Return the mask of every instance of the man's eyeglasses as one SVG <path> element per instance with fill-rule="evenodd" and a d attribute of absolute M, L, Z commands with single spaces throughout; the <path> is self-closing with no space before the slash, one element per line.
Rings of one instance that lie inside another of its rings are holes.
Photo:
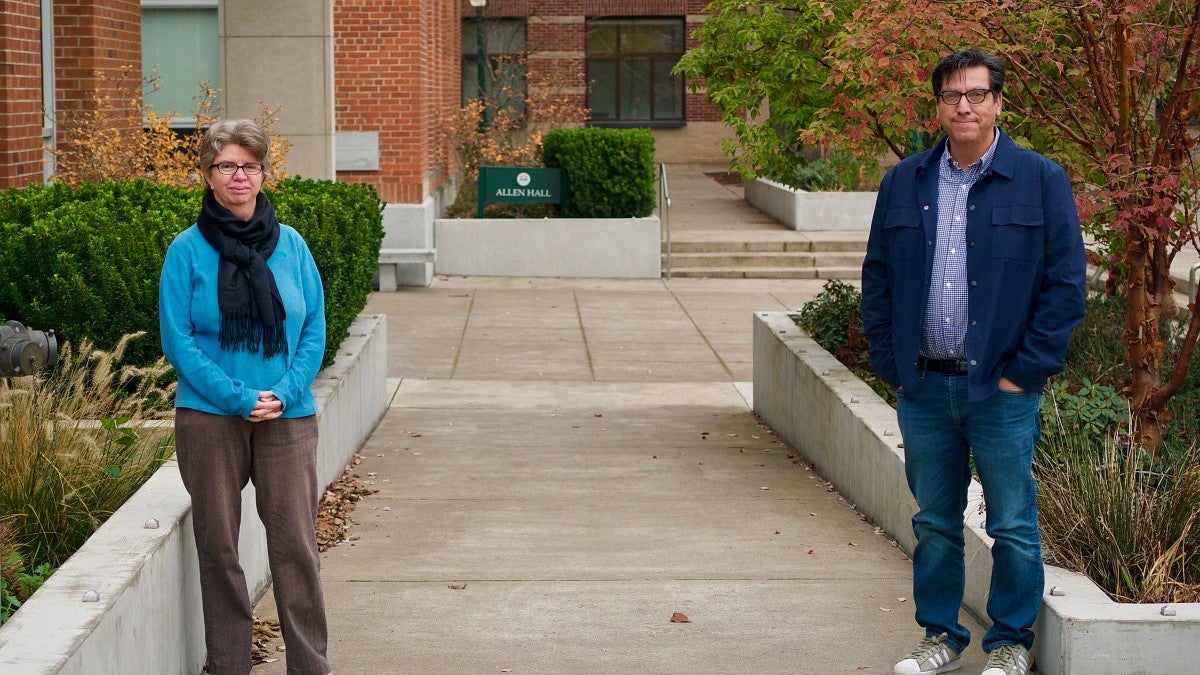
<path fill-rule="evenodd" d="M 221 162 L 210 165 L 210 169 L 214 168 L 220 173 L 224 175 L 234 175 L 239 168 L 248 176 L 255 176 L 261 174 L 264 169 L 264 165 L 260 163 L 254 163 L 238 164 L 234 162 Z"/>
<path fill-rule="evenodd" d="M 965 92 L 961 92 L 953 90 L 944 90 L 938 93 L 937 97 L 940 102 L 948 106 L 957 106 L 964 96 L 970 104 L 979 104 L 983 102 L 991 91 L 990 89 L 973 89 Z"/>

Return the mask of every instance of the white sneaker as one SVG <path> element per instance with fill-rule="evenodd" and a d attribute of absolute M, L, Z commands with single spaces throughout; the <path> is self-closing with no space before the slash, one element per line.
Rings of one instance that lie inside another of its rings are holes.
<path fill-rule="evenodd" d="M 961 667 L 962 663 L 960 653 L 949 647 L 945 642 L 948 636 L 945 632 L 938 636 L 925 638 L 908 654 L 900 661 L 896 663 L 893 671 L 894 675 L 934 675 L 955 670 Z"/>
<path fill-rule="evenodd" d="M 986 666 L 981 675 L 1028 675 L 1031 661 L 1030 652 L 1021 645 L 1004 645 L 990 652 Z"/>

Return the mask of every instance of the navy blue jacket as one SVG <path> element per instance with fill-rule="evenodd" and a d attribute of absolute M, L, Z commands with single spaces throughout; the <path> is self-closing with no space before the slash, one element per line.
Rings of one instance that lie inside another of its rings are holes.
<path fill-rule="evenodd" d="M 1082 235 L 1070 184 L 1064 171 L 1051 160 L 1018 146 L 997 128 L 1000 139 L 990 168 L 971 189 L 968 199 L 967 231 L 968 320 L 966 350 L 969 401 L 981 401 L 996 391 L 1002 375 L 1027 391 L 1041 391 L 1047 378 L 1062 369 L 1071 332 L 1084 315 L 1086 272 Z M 879 189 L 862 276 L 862 314 L 873 370 L 895 387 L 914 387 L 919 373 L 917 364 L 937 236 L 938 163 L 946 146 L 944 138 L 935 148 L 905 159 L 887 173 Z"/>

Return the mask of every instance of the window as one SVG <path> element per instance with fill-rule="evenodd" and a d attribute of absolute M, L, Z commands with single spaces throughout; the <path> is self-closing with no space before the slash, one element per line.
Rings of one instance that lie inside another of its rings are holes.
<path fill-rule="evenodd" d="M 173 127 L 194 127 L 197 98 L 201 93 L 200 83 L 204 81 L 215 87 L 219 86 L 218 0 L 142 0 L 142 52 L 143 76 L 147 83 L 144 93 L 145 108 L 161 116 L 174 115 Z"/>
<path fill-rule="evenodd" d="M 493 108 L 511 107 L 517 117 L 524 117 L 526 86 L 524 57 L 525 51 L 525 25 L 523 20 L 485 20 L 483 35 L 484 41 L 483 50 L 486 55 L 483 90 L 479 86 L 479 65 L 478 54 L 479 22 L 473 18 L 467 18 L 462 23 L 462 102 L 482 97 L 486 98 Z"/>
<path fill-rule="evenodd" d="M 681 123 L 684 119 L 684 78 L 671 72 L 683 53 L 685 44 L 683 19 L 595 19 L 587 21 L 586 38 L 587 79 L 589 83 L 588 100 L 592 123 L 635 123 L 644 124 Z"/>

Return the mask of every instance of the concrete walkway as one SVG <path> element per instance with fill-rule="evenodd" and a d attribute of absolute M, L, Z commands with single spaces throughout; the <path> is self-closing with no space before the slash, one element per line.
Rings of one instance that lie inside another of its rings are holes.
<path fill-rule="evenodd" d="M 821 281 L 739 280 L 592 280 L 437 278 L 431 287 L 372 294 L 366 312 L 387 313 L 391 407 L 364 450 L 357 473 L 380 490 L 355 510 L 354 540 L 323 554 L 323 577 L 331 629 L 330 657 L 340 675 L 369 673 L 890 673 L 892 664 L 920 638 L 911 603 L 911 567 L 905 556 L 760 425 L 751 411 L 751 312 L 799 307 L 821 289 Z M 671 169 L 674 226 L 716 231 L 713 214 L 719 213 L 726 227 L 786 231 L 740 200 L 740 191 L 717 183 L 700 169 Z M 964 672 L 980 671 L 985 657 L 975 646 L 967 652 Z M 254 668 L 255 675 L 284 674 L 283 659 Z M 256 610 L 260 616 L 275 616 L 269 593 Z M 672 623 L 676 611 L 691 622 Z"/>

